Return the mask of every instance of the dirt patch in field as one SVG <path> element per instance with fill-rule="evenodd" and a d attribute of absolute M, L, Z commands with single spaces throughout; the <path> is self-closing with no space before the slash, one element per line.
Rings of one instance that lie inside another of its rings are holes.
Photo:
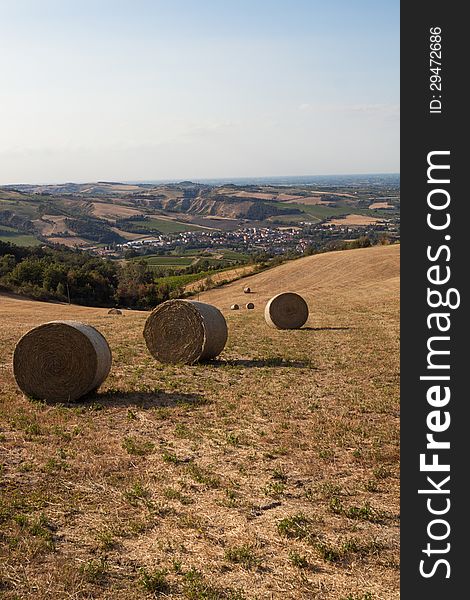
<path fill-rule="evenodd" d="M 90 241 L 82 238 L 73 236 L 74 237 L 55 237 L 53 236 L 48 238 L 48 241 L 52 243 L 59 244 L 69 247 L 73 248 L 74 247 L 81 247 L 93 245 Z"/>
<path fill-rule="evenodd" d="M 338 226 L 366 226 L 374 224 L 383 221 L 383 219 L 379 218 L 362 215 L 350 214 L 343 218 L 337 218 L 333 219 L 328 223 Z"/>
<path fill-rule="evenodd" d="M 144 235 L 141 233 L 133 233 L 121 230 L 115 227 L 111 227 L 111 230 L 116 233 L 122 237 L 126 240 L 131 241 L 139 239 L 143 239 L 153 237 L 155 236 L 148 235 Z"/>
<path fill-rule="evenodd" d="M 134 216 L 139 216 L 143 214 L 142 211 L 124 206 L 116 204 L 105 203 L 97 202 L 92 202 L 93 210 L 93 214 L 98 217 L 107 219 L 114 220 L 122 218 L 128 218 Z"/>
<path fill-rule="evenodd" d="M 297 196 L 295 200 L 290 200 L 286 203 L 292 203 L 308 205 L 323 205 L 327 206 L 331 204 L 329 201 L 323 201 L 321 197 L 322 196 L 310 196 L 308 197 L 298 197 Z"/>
<path fill-rule="evenodd" d="M 391 209 L 395 207 L 393 205 L 388 203 L 389 202 L 375 202 L 368 207 L 371 209 Z"/>
<path fill-rule="evenodd" d="M 38 232 L 45 236 L 51 236 L 56 234 L 65 233 L 71 233 L 70 229 L 65 223 L 65 219 L 68 218 L 64 216 L 50 215 L 44 215 L 41 219 L 37 219 L 33 221 L 33 223 Z"/>
<path fill-rule="evenodd" d="M 253 198 L 263 200 L 294 201 L 302 197 L 290 194 L 280 193 L 272 192 L 274 193 L 262 192 L 257 192 L 241 191 L 236 193 L 230 194 L 231 196 L 243 198 Z"/>

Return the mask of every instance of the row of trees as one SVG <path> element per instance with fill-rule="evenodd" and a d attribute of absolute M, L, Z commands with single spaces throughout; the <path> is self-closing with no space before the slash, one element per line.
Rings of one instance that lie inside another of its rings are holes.
<path fill-rule="evenodd" d="M 153 307 L 159 303 L 170 298 L 171 291 L 168 285 L 155 280 L 145 261 L 117 263 L 84 253 L 60 248 L 22 248 L 0 241 L 0 287 L 6 290 L 29 296 L 35 299 L 69 301 L 73 303 L 94 306 L 120 306 L 145 309 Z"/>

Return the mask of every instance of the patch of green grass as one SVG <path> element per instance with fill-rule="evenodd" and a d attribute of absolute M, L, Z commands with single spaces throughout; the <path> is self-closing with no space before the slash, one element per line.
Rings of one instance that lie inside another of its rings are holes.
<path fill-rule="evenodd" d="M 288 517 L 287 517 L 278 522 L 277 527 L 278 531 L 281 536 L 293 539 L 305 539 L 314 536 L 313 532 L 311 531 L 312 521 L 301 513 Z"/>
<path fill-rule="evenodd" d="M 193 437 L 193 433 L 191 431 L 186 425 L 182 423 L 178 423 L 175 427 L 174 432 L 176 437 L 186 439 L 190 439 Z"/>
<path fill-rule="evenodd" d="M 384 547 L 382 544 L 375 541 L 366 542 L 360 541 L 355 538 L 349 538 L 337 544 L 328 543 L 323 540 L 316 540 L 313 545 L 315 549 L 324 561 L 333 563 L 342 561 L 353 555 L 364 556 L 373 554 L 377 555 Z"/>
<path fill-rule="evenodd" d="M 180 492 L 180 491 L 173 488 L 165 488 L 163 494 L 164 492 L 165 497 L 170 500 L 177 500 L 182 503 L 180 504 L 187 505 L 192 504 L 193 500 L 187 496 L 186 496 Z"/>
<path fill-rule="evenodd" d="M 188 474 L 198 483 L 205 485 L 210 488 L 216 488 L 220 487 L 220 479 L 218 476 L 211 473 L 206 469 L 200 467 L 194 463 L 187 466 Z"/>
<path fill-rule="evenodd" d="M 52 527 L 44 514 L 42 514 L 35 518 L 31 519 L 23 514 L 17 514 L 13 516 L 13 520 L 18 524 L 21 529 L 30 535 L 41 540 L 45 549 L 51 551 L 55 550 L 55 544 L 52 532 Z"/>
<path fill-rule="evenodd" d="M 303 569 L 309 568 L 310 565 L 309 562 L 305 556 L 298 553 L 294 551 L 290 551 L 288 557 L 291 564 L 298 568 Z"/>
<path fill-rule="evenodd" d="M 118 544 L 113 534 L 113 532 L 108 529 L 103 530 L 98 532 L 96 536 L 97 542 L 100 549 L 105 550 L 111 550 L 115 548 Z"/>
<path fill-rule="evenodd" d="M 245 544 L 245 545 L 229 548 L 225 552 L 225 559 L 231 562 L 239 564 L 248 569 L 259 567 L 260 561 L 255 552 L 253 546 Z"/>
<path fill-rule="evenodd" d="M 137 420 L 137 413 L 131 409 L 129 408 L 127 412 L 127 419 L 130 420 Z"/>
<path fill-rule="evenodd" d="M 326 482 L 321 485 L 320 490 L 322 494 L 323 494 L 325 498 L 331 498 L 342 494 L 342 490 L 341 486 L 330 482 Z"/>
<path fill-rule="evenodd" d="M 156 596 L 166 593 L 171 589 L 167 580 L 167 571 L 158 569 L 153 571 L 149 571 L 143 567 L 140 571 L 140 576 L 139 583 L 146 591 Z"/>
<path fill-rule="evenodd" d="M 379 490 L 379 488 L 376 481 L 371 479 L 365 483 L 365 490 L 371 493 L 377 493 Z"/>
<path fill-rule="evenodd" d="M 176 465 L 180 465 L 185 463 L 187 461 L 180 459 L 176 456 L 176 454 L 166 451 L 165 450 L 162 454 L 162 458 L 164 462 L 169 463 Z"/>
<path fill-rule="evenodd" d="M 136 482 L 133 486 L 124 492 L 125 497 L 131 504 L 136 505 L 139 500 L 145 501 L 149 499 L 151 495 L 151 491 L 140 482 Z"/>
<path fill-rule="evenodd" d="M 350 519 L 367 521 L 375 523 L 381 521 L 385 515 L 375 509 L 367 502 L 362 506 L 353 506 L 346 508 L 338 497 L 334 496 L 330 499 L 329 506 L 330 510 L 335 514 L 344 516 Z"/>
<path fill-rule="evenodd" d="M 229 432 L 226 436 L 226 440 L 228 444 L 236 447 L 240 445 L 240 435 L 237 434 L 233 432 Z"/>
<path fill-rule="evenodd" d="M 373 522 L 377 522 L 381 520 L 384 516 L 383 514 L 375 509 L 367 502 L 362 506 L 353 506 L 346 509 L 343 512 L 345 516 L 351 519 L 361 520 L 366 521 Z"/>
<path fill-rule="evenodd" d="M 18 411 L 15 416 L 10 419 L 10 423 L 13 428 L 24 431 L 28 436 L 38 436 L 43 435 L 44 432 L 39 423 L 36 416 L 26 413 L 23 411 Z"/>
<path fill-rule="evenodd" d="M 340 548 L 322 541 L 317 541 L 314 545 L 315 550 L 317 551 L 322 559 L 327 562 L 338 562 L 343 559 L 344 555 L 344 551 Z"/>
<path fill-rule="evenodd" d="M 342 502 L 338 497 L 334 496 L 330 498 L 329 503 L 329 509 L 335 514 L 343 514 L 344 510 L 344 508 Z"/>
<path fill-rule="evenodd" d="M 273 470 L 272 479 L 276 481 L 278 481 L 285 484 L 287 482 L 288 478 L 287 474 L 283 468 L 284 467 L 278 467 Z"/>
<path fill-rule="evenodd" d="M 154 451 L 155 446 L 152 442 L 145 440 L 138 439 L 134 437 L 125 437 L 122 443 L 123 448 L 130 454 L 133 455 L 144 456 L 150 454 Z"/>
<path fill-rule="evenodd" d="M 283 494 L 285 490 L 285 484 L 279 481 L 270 482 L 264 487 L 263 491 L 265 495 L 271 497 L 275 498 L 279 498 Z"/>
<path fill-rule="evenodd" d="M 102 557 L 98 559 L 91 559 L 82 564 L 80 568 L 80 573 L 84 576 L 85 580 L 91 583 L 98 583 L 103 580 L 106 576 L 108 572 L 109 568 L 109 563 Z"/>
<path fill-rule="evenodd" d="M 237 506 L 238 500 L 238 495 L 236 491 L 232 489 L 226 489 L 225 492 L 226 496 L 226 500 L 224 504 L 224 505 L 229 507 L 232 508 L 236 506 Z"/>
<path fill-rule="evenodd" d="M 375 478 L 379 480 L 383 480 L 391 476 L 392 473 L 391 473 L 390 469 L 386 468 L 386 467 L 382 465 L 373 470 L 373 474 Z"/>

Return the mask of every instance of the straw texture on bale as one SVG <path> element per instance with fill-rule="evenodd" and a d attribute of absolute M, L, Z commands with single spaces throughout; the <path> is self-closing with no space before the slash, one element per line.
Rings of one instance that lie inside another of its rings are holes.
<path fill-rule="evenodd" d="M 232 304 L 230 308 L 232 310 L 239 310 L 239 305 L 237 304 Z"/>
<path fill-rule="evenodd" d="M 245 287 L 243 291 L 245 292 L 243 293 L 251 293 L 251 288 L 249 287 Z"/>
<path fill-rule="evenodd" d="M 254 303 L 250 302 L 246 304 L 246 309 L 250 309 L 249 310 L 256 308 L 255 307 Z"/>
<path fill-rule="evenodd" d="M 55 402 L 71 402 L 98 388 L 106 378 L 110 371 L 112 359 L 111 351 L 105 338 L 94 328 L 78 321 L 53 321 L 41 325 L 27 332 L 19 341 L 14 351 L 13 364 L 14 376 L 19 387 L 25 394 L 38 399 Z"/>
<path fill-rule="evenodd" d="M 308 318 L 309 312 L 307 303 L 300 295 L 290 292 L 285 292 L 277 295 L 269 300 L 265 308 L 265 320 L 269 326 L 279 329 L 298 329 L 304 325 Z"/>
<path fill-rule="evenodd" d="M 120 309 L 116 308 L 111 308 L 108 312 L 108 314 L 117 315 L 122 315 L 122 311 Z"/>
<path fill-rule="evenodd" d="M 164 363 L 177 363 L 190 364 L 203 360 L 215 358 L 224 349 L 228 334 L 226 322 L 222 314 L 216 307 L 202 302 L 182 300 L 168 300 L 155 308 L 147 319 L 144 329 L 144 336 L 148 349 L 154 358 Z"/>

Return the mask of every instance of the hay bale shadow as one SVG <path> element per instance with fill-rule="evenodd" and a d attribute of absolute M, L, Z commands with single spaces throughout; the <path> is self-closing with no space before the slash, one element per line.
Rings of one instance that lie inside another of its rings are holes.
<path fill-rule="evenodd" d="M 313 369 L 311 361 L 307 360 L 302 361 L 300 360 L 291 360 L 280 357 L 270 357 L 263 359 L 241 359 L 219 360 L 208 361 L 206 364 L 215 367 L 238 367 L 261 368 L 266 367 L 275 368 L 280 367 L 287 368 L 285 367 L 294 368 L 308 368 Z"/>
<path fill-rule="evenodd" d="M 167 408 L 190 405 L 195 408 L 208 404 L 209 400 L 202 395 L 182 393 L 177 392 L 171 393 L 162 391 L 150 392 L 145 392 L 129 391 L 123 392 L 116 390 L 92 393 L 80 401 L 68 404 L 67 407 L 85 407 L 99 404 L 103 409 L 111 407 L 116 408 L 133 406 L 145 409 L 160 408 Z"/>
<path fill-rule="evenodd" d="M 303 327 L 299 328 L 299 331 L 304 331 L 302 330 L 309 331 L 338 331 L 349 330 L 352 328 L 348 326 L 331 326 L 319 327 L 315 327 L 305 326 L 307 327 Z"/>

